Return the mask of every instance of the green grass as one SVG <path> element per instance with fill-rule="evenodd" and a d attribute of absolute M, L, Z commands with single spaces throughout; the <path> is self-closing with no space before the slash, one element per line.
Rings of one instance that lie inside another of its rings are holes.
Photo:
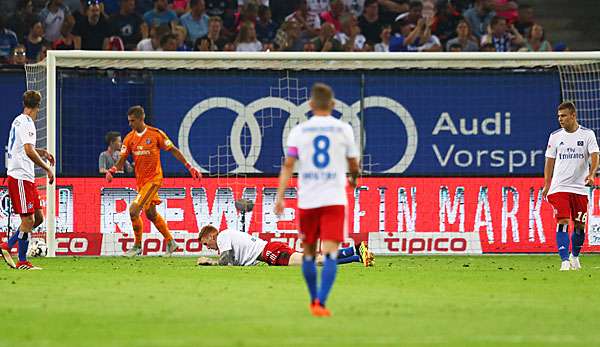
<path fill-rule="evenodd" d="M 33 262 L 46 270 L 25 272 L 0 268 L 0 310 L 5 317 L 0 330 L 0 346 L 128 346 L 384 346 L 600 346 L 598 327 L 600 319 L 600 256 L 583 256 L 584 271 L 559 273 L 557 256 L 484 256 L 480 257 L 411 257 L 379 258 L 375 268 L 365 268 L 355 264 L 342 266 L 328 304 L 334 314 L 330 319 L 309 316 L 307 292 L 298 267 L 196 267 L 192 258 L 140 258 L 132 260 L 121 258 L 73 258 L 41 259 Z"/>

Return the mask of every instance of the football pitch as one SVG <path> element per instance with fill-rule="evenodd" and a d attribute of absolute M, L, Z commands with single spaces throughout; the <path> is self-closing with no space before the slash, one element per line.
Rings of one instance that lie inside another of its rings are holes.
<path fill-rule="evenodd" d="M 298 267 L 196 267 L 194 258 L 76 258 L 34 259 L 35 264 L 44 267 L 43 271 L 17 271 L 0 267 L 0 310 L 4 316 L 0 337 L 0 346 L 265 346 L 599 346 L 598 324 L 600 317 L 600 255 L 582 256 L 583 271 L 559 273 L 560 261 L 556 255 L 543 256 L 419 257 L 378 257 L 376 267 L 365 268 L 355 264 L 341 266 L 328 305 L 335 316 L 328 318 L 316 318 L 309 315 L 307 292 Z"/>

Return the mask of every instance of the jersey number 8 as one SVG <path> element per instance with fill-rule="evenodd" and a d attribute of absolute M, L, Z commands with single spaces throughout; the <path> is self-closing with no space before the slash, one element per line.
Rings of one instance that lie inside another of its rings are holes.
<path fill-rule="evenodd" d="M 313 141 L 313 146 L 315 151 L 313 157 L 313 163 L 316 168 L 322 169 L 328 166 L 330 159 L 328 151 L 330 146 L 330 141 L 328 137 L 323 135 L 318 135 L 320 136 L 315 137 Z"/>

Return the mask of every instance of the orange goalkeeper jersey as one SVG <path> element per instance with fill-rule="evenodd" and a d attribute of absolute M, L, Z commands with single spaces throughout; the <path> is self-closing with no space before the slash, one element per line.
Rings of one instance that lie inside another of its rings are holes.
<path fill-rule="evenodd" d="M 160 150 L 170 150 L 173 146 L 173 144 L 164 132 L 154 127 L 146 126 L 146 129 L 140 134 L 133 130 L 125 137 L 121 151 L 121 155 L 127 156 L 131 154 L 135 164 L 135 172 L 136 182 L 139 189 L 147 183 L 151 181 L 162 181 L 163 176 L 160 158 Z"/>

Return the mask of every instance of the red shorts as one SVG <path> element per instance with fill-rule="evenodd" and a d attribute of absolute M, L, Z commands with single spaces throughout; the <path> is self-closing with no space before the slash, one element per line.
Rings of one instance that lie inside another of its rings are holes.
<path fill-rule="evenodd" d="M 261 255 L 262 260 L 266 262 L 268 265 L 275 266 L 285 266 L 289 265 L 289 261 L 290 257 L 296 251 L 291 248 L 286 243 L 282 242 L 268 242 L 265 246 Z"/>
<path fill-rule="evenodd" d="M 343 242 L 345 237 L 345 221 L 346 223 L 345 213 L 346 209 L 344 205 L 337 205 L 333 206 L 328 206 L 310 209 L 299 209 L 299 230 L 301 239 L 308 244 L 315 244 L 318 239 L 325 241 L 332 241 Z"/>
<path fill-rule="evenodd" d="M 588 196 L 573 193 L 563 192 L 557 192 L 547 196 L 548 201 L 552 206 L 554 210 L 554 215 L 557 220 L 564 219 L 572 219 L 577 222 L 585 223 L 587 219 L 588 203 Z"/>
<path fill-rule="evenodd" d="M 41 204 L 39 195 L 36 186 L 33 182 L 18 179 L 8 176 L 8 188 L 13 210 L 18 214 L 25 215 L 34 213 L 36 209 L 41 209 Z"/>

